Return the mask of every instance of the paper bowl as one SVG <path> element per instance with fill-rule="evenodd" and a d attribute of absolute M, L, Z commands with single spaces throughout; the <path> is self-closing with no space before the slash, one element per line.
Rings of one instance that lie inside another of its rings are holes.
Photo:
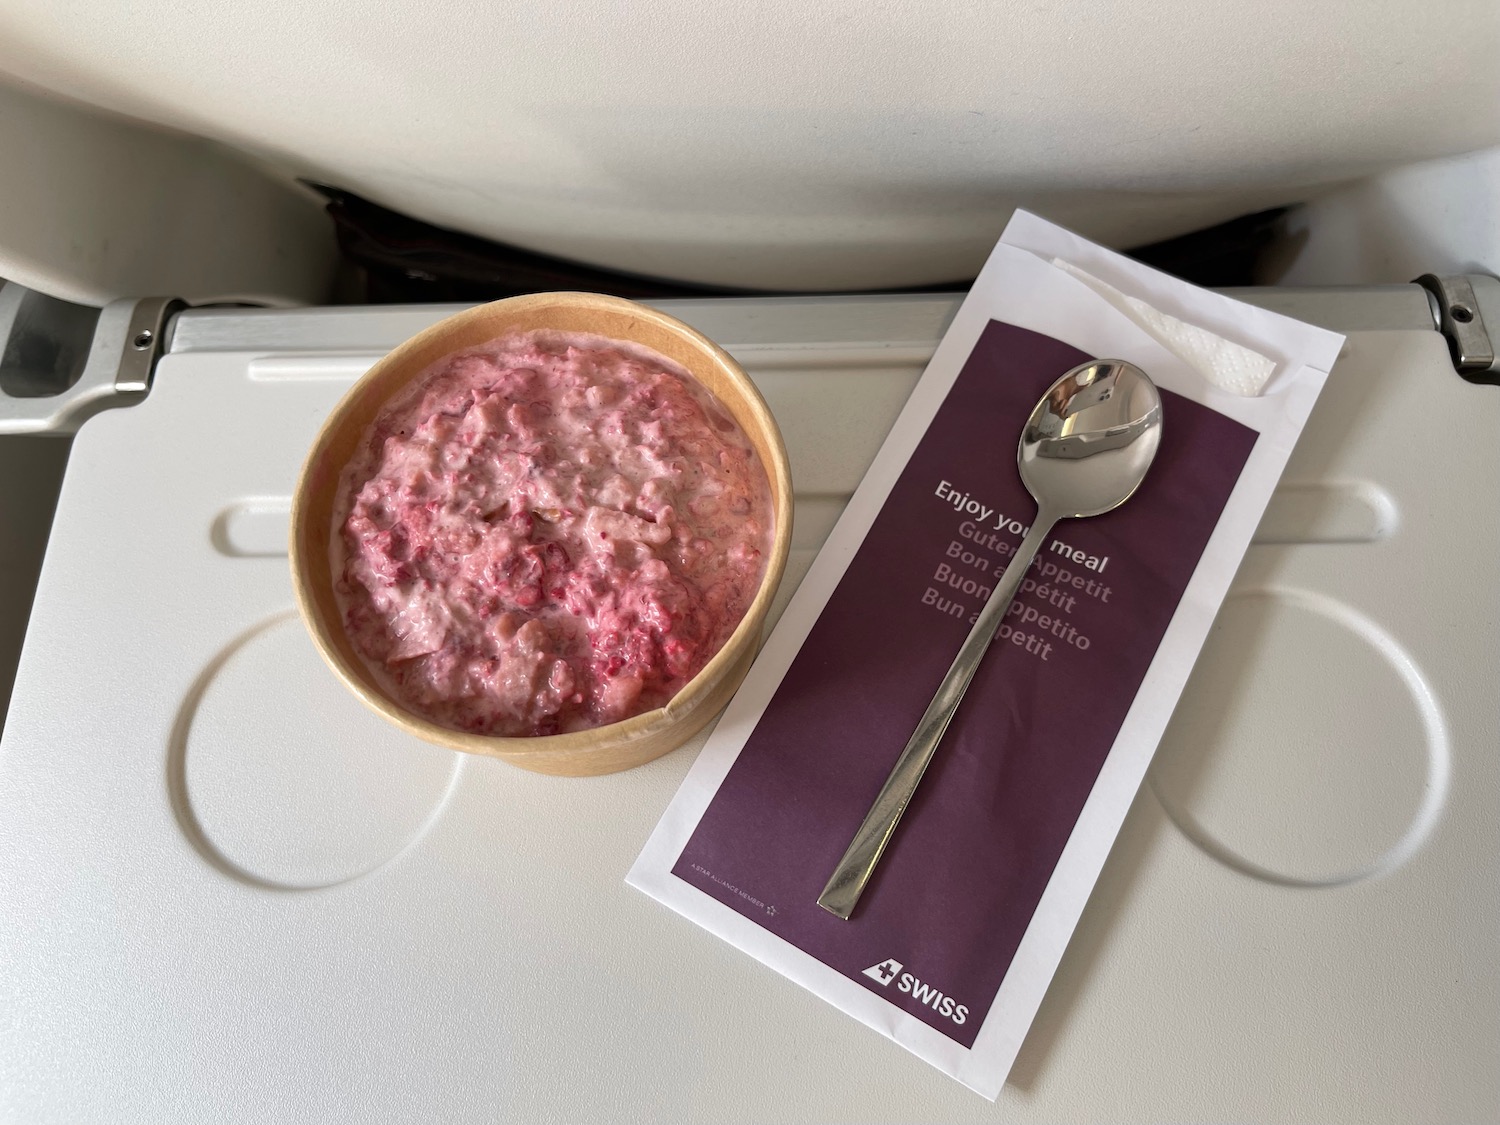
<path fill-rule="evenodd" d="M 426 329 L 385 356 L 352 387 L 323 424 L 303 467 L 293 499 L 290 538 L 291 571 L 298 608 L 319 652 L 343 684 L 379 716 L 423 740 L 462 751 L 498 757 L 529 770 L 568 776 L 598 775 L 634 767 L 676 749 L 700 730 L 726 703 L 742 681 L 759 646 L 765 619 L 785 568 L 792 526 L 792 486 L 779 428 L 755 386 L 727 353 L 702 335 L 670 316 L 627 300 L 582 292 L 520 296 L 467 310 Z M 720 651 L 665 706 L 604 727 L 572 733 L 530 737 L 502 737 L 454 731 L 417 715 L 387 694 L 348 639 L 335 596 L 331 545 L 333 515 L 342 472 L 376 416 L 410 381 L 444 356 L 512 333 L 543 329 L 592 334 L 649 348 L 676 362 L 714 395 L 738 422 L 756 449 L 769 480 L 776 529 L 761 585 L 744 618 Z"/>

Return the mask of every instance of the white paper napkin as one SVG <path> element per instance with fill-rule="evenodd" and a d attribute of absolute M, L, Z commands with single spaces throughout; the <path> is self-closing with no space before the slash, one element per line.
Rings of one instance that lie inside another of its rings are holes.
<path fill-rule="evenodd" d="M 1170 315 L 1137 298 L 1128 295 L 1063 258 L 1052 258 L 1051 264 L 1088 286 L 1215 386 L 1246 398 L 1262 395 L 1275 369 L 1275 363 L 1272 359 L 1203 328 Z"/>

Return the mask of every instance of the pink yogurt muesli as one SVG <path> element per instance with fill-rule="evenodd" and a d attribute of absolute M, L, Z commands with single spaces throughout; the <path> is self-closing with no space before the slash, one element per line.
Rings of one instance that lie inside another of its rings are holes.
<path fill-rule="evenodd" d="M 347 633 L 390 691 L 412 711 L 451 729 L 507 736 L 552 734 L 601 726 L 663 705 L 702 668 L 732 634 L 760 587 L 773 519 L 768 478 L 752 446 L 732 417 L 685 373 L 661 356 L 601 338 L 530 332 L 443 358 L 416 381 L 415 389 L 379 416 L 343 477 L 333 556 L 344 560 L 338 590 Z"/>

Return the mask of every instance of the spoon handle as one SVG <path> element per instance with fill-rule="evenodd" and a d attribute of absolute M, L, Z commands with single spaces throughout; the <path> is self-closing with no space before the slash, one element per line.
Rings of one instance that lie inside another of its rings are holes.
<path fill-rule="evenodd" d="M 893 834 L 966 691 L 983 656 L 991 644 L 1032 561 L 1055 524 L 1057 517 L 1040 512 L 1017 550 L 960 649 L 918 725 L 818 899 L 818 905 L 845 920 L 849 918 Z"/>

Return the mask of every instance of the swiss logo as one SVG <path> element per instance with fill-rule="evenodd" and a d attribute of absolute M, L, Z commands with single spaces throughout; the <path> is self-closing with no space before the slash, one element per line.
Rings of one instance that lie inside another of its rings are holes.
<path fill-rule="evenodd" d="M 965 1024 L 969 1014 L 969 1009 L 932 985 L 917 978 L 913 973 L 904 971 L 903 963 L 889 958 L 862 971 L 863 975 L 875 981 L 883 988 L 887 988 L 894 982 L 895 992 L 908 995 L 918 1003 L 959 1025 Z M 893 997 L 892 1002 L 904 1007 L 903 1001 Z"/>
<path fill-rule="evenodd" d="M 892 980 L 896 978 L 903 968 L 903 963 L 889 958 L 864 970 L 863 975 L 867 976 L 883 986 L 888 986 Z"/>

